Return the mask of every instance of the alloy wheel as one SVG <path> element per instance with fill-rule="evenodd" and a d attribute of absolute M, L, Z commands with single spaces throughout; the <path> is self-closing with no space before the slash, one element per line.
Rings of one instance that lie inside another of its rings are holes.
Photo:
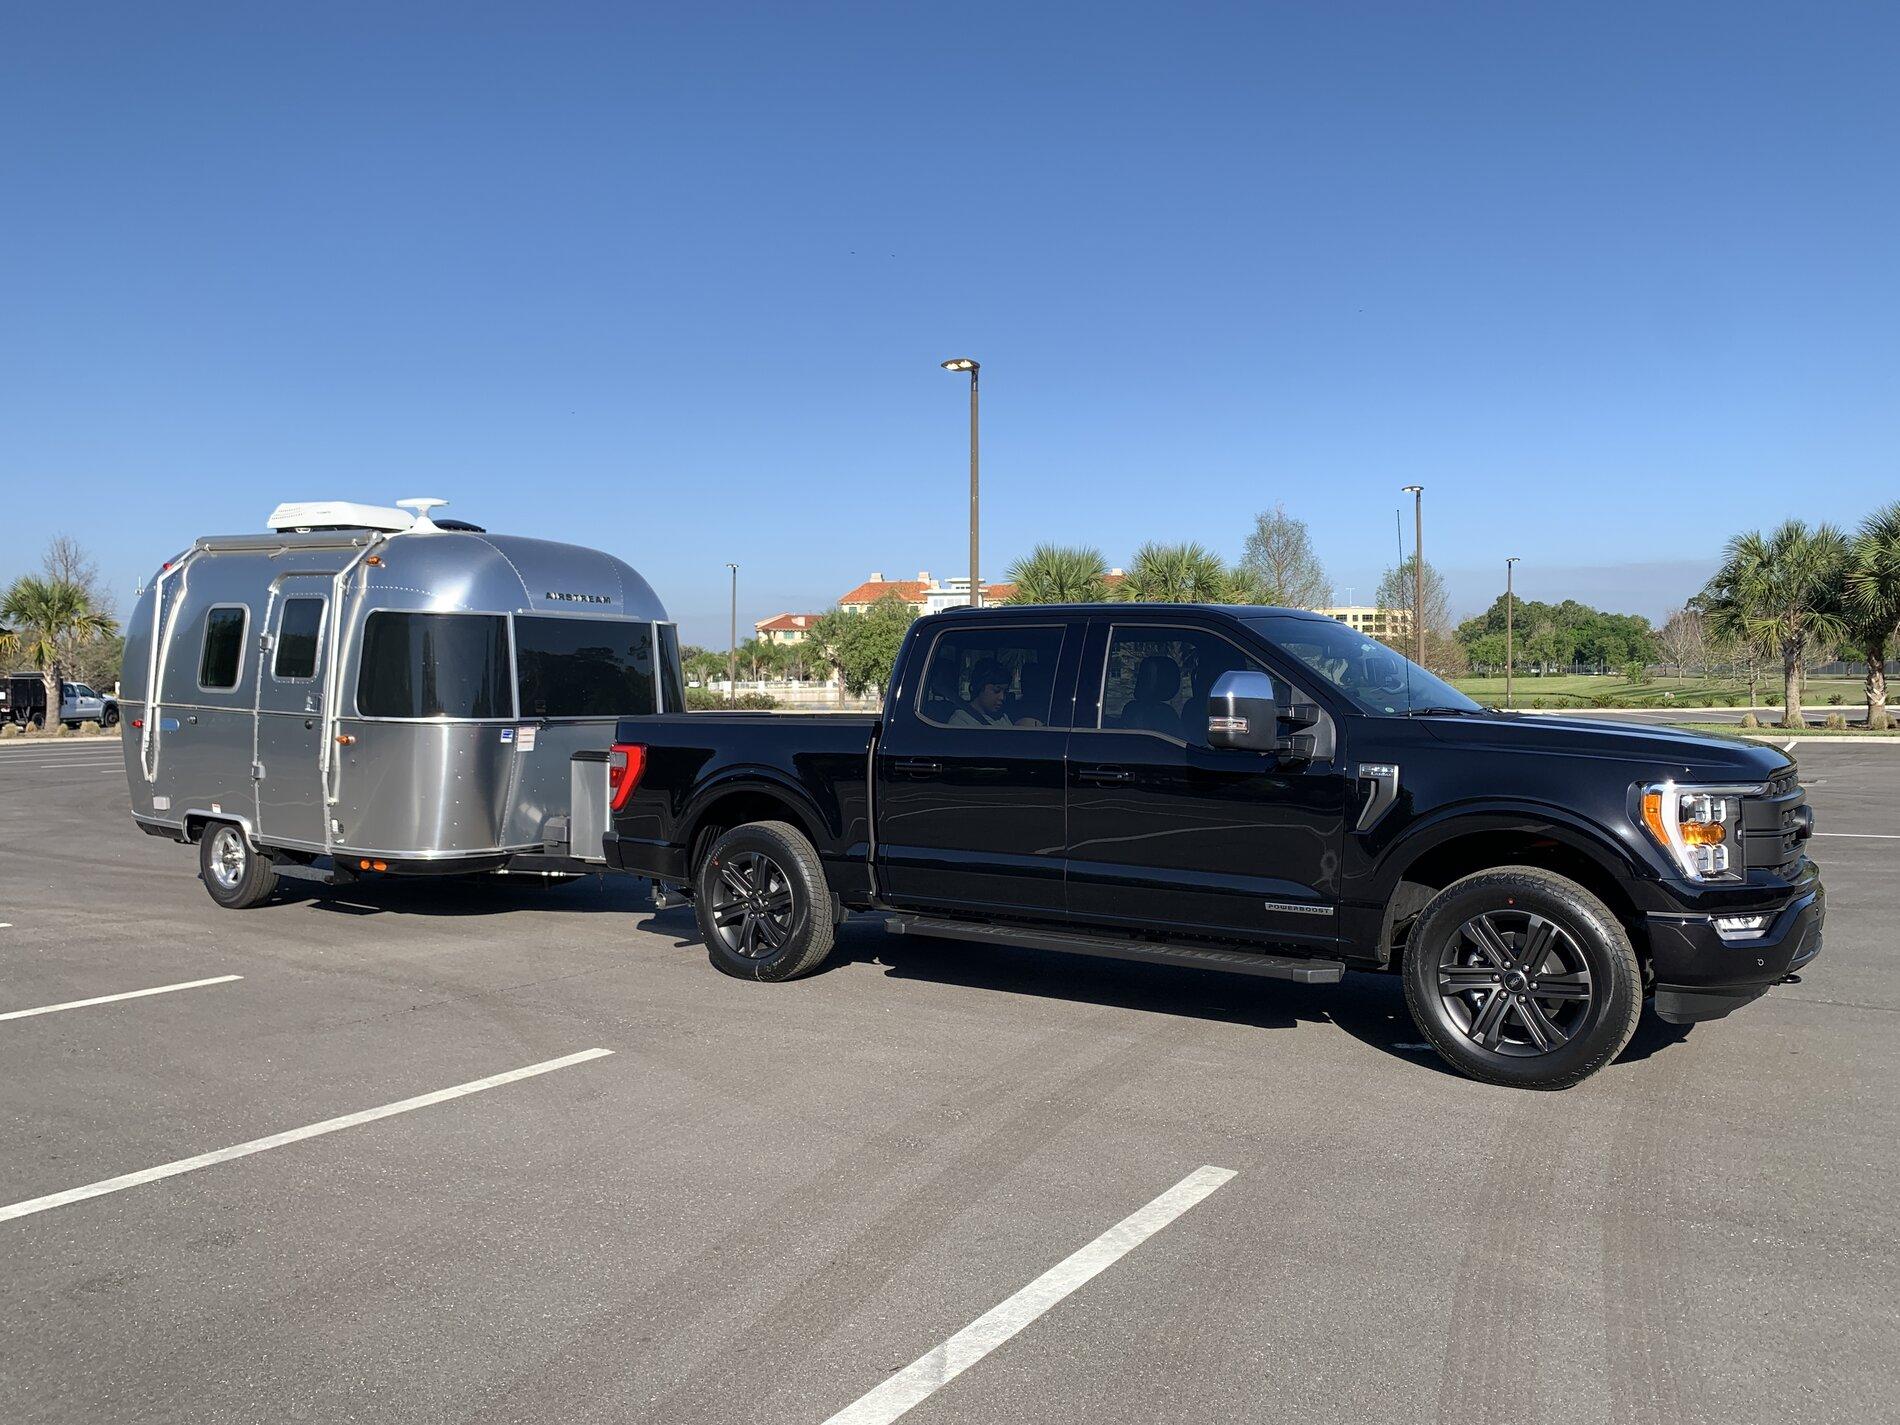
<path fill-rule="evenodd" d="M 248 852 L 238 831 L 226 825 L 214 834 L 211 850 L 210 867 L 213 877 L 225 891 L 235 891 L 243 877 Z"/>
<path fill-rule="evenodd" d="M 726 949 L 747 958 L 756 959 L 772 955 L 786 945 L 792 934 L 795 905 L 793 887 L 783 868 L 769 856 L 755 851 L 736 851 L 717 865 L 712 902 L 712 922 Z"/>
<path fill-rule="evenodd" d="M 1437 972 L 1438 994 L 1449 1022 L 1481 1049 L 1509 1057 L 1531 1057 L 1559 1050 L 1587 1025 L 1596 998 L 1588 961 L 1575 937 L 1556 921 L 1534 912 L 1496 909 L 1475 915 L 1461 925 L 1441 952 Z"/>

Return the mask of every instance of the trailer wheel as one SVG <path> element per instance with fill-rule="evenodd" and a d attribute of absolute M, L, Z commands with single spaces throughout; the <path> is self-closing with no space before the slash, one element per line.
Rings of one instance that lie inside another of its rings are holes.
<path fill-rule="evenodd" d="M 772 982 L 790 980 L 813 972 L 827 959 L 835 940 L 831 898 L 816 851 L 801 831 L 786 822 L 770 821 L 741 825 L 716 839 L 697 871 L 695 906 L 701 935 L 714 967 L 734 977 Z"/>
<path fill-rule="evenodd" d="M 251 846 L 243 828 L 233 823 L 219 821 L 207 823 L 200 841 L 201 878 L 209 894 L 221 906 L 231 909 L 251 908 L 267 900 L 275 888 L 277 873 L 274 863 Z"/>

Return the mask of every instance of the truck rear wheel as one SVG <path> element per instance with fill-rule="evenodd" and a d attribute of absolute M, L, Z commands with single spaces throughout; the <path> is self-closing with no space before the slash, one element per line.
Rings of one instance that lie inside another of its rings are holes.
<path fill-rule="evenodd" d="M 1640 967 L 1623 926 L 1600 900 L 1574 881 L 1538 868 L 1512 867 L 1478 873 L 1451 884 L 1426 905 L 1407 941 L 1403 976 L 1407 1005 L 1417 1026 L 1445 1060 L 1470 1077 L 1493 1084 L 1547 1090 L 1571 1087 L 1610 1062 L 1631 1038 L 1642 1006 Z"/>
<path fill-rule="evenodd" d="M 828 956 L 835 940 L 830 895 L 816 851 L 803 833 L 789 823 L 770 821 L 745 824 L 722 834 L 713 844 L 697 871 L 695 903 L 700 932 L 714 967 L 738 978 L 777 982 L 796 978 L 816 970 Z"/>
<path fill-rule="evenodd" d="M 242 827 L 222 821 L 207 823 L 200 840 L 201 878 L 209 894 L 221 906 L 232 909 L 251 908 L 267 900 L 275 888 L 277 873 L 274 863 L 252 847 Z"/>

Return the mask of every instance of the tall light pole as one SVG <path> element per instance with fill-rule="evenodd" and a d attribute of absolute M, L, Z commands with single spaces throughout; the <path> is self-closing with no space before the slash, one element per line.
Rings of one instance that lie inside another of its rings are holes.
<path fill-rule="evenodd" d="M 1512 708 L 1513 684 L 1513 665 L 1514 603 L 1513 566 L 1521 557 L 1509 557 L 1505 560 L 1507 572 L 1507 628 L 1506 657 L 1506 709 Z"/>
<path fill-rule="evenodd" d="M 969 557 L 970 603 L 972 607 L 981 605 L 981 596 L 978 570 L 979 548 L 979 434 L 978 408 L 980 363 L 968 357 L 942 361 L 943 369 L 955 372 L 968 372 L 970 379 L 970 432 Z"/>
<path fill-rule="evenodd" d="M 1414 606 L 1415 660 L 1420 666 L 1424 666 L 1423 576 L 1422 544 L 1422 485 L 1408 485 L 1401 489 L 1415 494 L 1415 593 Z"/>
<path fill-rule="evenodd" d="M 728 687 L 728 697 L 729 705 L 736 705 L 736 579 L 738 563 L 728 562 L 726 566 L 731 572 L 731 592 L 729 642 Z"/>

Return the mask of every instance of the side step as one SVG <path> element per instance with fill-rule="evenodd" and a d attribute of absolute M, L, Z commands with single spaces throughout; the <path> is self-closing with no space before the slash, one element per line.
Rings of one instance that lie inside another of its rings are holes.
<path fill-rule="evenodd" d="M 896 913 L 885 921 L 889 933 L 954 939 L 1206 969 L 1312 984 L 1339 982 L 1345 970 L 1344 962 L 1223 949 L 1137 941 L 1067 932 L 998 925 Z"/>

